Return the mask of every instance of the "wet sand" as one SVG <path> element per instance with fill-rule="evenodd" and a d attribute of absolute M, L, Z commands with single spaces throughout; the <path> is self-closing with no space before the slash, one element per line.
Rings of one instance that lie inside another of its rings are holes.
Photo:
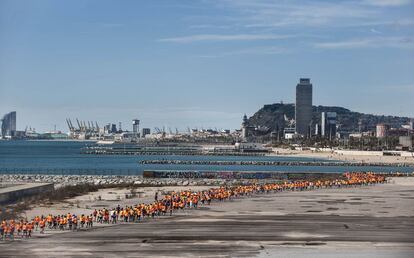
<path fill-rule="evenodd" d="M 26 240 L 0 242 L 0 256 L 18 256 L 29 255 L 37 257 L 56 256 L 116 257 L 120 256 L 141 257 L 308 257 L 414 257 L 414 178 L 395 178 L 390 184 L 339 189 L 327 189 L 299 192 L 291 192 L 257 195 L 252 198 L 237 199 L 205 206 L 197 210 L 187 210 L 176 213 L 174 217 L 166 217 L 137 224 L 126 224 L 96 228 L 92 230 L 39 236 Z"/>

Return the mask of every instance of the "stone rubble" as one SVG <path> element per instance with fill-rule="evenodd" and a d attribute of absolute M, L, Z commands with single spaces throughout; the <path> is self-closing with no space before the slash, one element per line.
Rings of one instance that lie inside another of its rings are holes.
<path fill-rule="evenodd" d="M 54 183 L 56 187 L 60 187 L 70 185 L 90 184 L 97 185 L 108 185 L 131 184 L 138 186 L 201 186 L 206 185 L 210 186 L 219 185 L 224 185 L 247 184 L 252 182 L 247 179 L 224 179 L 186 178 L 145 178 L 141 175 L 130 176 L 116 175 L 56 175 L 34 174 L 26 175 L 28 174 L 0 174 L 0 184 L 27 183 Z"/>

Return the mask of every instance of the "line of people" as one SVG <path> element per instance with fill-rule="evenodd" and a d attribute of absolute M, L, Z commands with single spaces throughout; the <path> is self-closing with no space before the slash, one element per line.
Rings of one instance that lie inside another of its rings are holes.
<path fill-rule="evenodd" d="M 107 224 L 125 223 L 134 222 L 138 223 L 146 219 L 169 215 L 178 210 L 198 208 L 199 204 L 204 205 L 210 205 L 212 200 L 221 202 L 228 199 L 245 196 L 249 196 L 260 193 L 265 193 L 285 191 L 301 191 L 314 189 L 366 185 L 382 183 L 386 182 L 385 176 L 379 174 L 362 172 L 358 173 L 353 172 L 351 173 L 345 173 L 343 179 L 327 180 L 315 180 L 311 181 L 303 180 L 288 182 L 260 184 L 242 185 L 227 187 L 219 187 L 197 192 L 189 190 L 169 193 L 159 200 L 157 194 L 154 202 L 147 204 L 143 203 L 132 206 L 121 207 L 120 205 L 112 209 L 103 208 L 99 210 L 95 210 L 89 215 L 79 215 L 73 214 L 38 216 L 30 220 L 22 220 L 18 221 L 12 220 L 7 221 L 3 220 L 0 226 L 0 240 L 7 238 L 13 240 L 16 236 L 22 238 L 31 238 L 33 231 L 39 231 L 42 235 L 47 227 L 50 230 L 78 230 L 84 228 L 92 228 L 94 223 Z"/>

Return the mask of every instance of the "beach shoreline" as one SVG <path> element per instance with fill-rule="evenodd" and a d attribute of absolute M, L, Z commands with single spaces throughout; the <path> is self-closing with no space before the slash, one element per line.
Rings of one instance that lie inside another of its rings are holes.
<path fill-rule="evenodd" d="M 411 156 L 384 156 L 374 152 L 350 152 L 344 151 L 340 152 L 330 151 L 323 151 L 301 150 L 294 150 L 278 148 L 275 148 L 270 156 L 298 157 L 306 158 L 323 159 L 335 161 L 357 162 L 374 163 L 397 164 L 401 164 L 414 165 L 414 154 Z"/>

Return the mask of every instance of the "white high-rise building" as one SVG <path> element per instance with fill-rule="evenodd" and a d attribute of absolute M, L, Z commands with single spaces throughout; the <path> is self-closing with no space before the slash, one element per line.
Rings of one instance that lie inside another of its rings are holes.
<path fill-rule="evenodd" d="M 16 112 L 14 111 L 11 112 L 3 116 L 2 122 L 1 125 L 1 136 L 4 138 L 11 138 L 15 136 L 16 132 Z"/>
<path fill-rule="evenodd" d="M 133 121 L 133 133 L 138 134 L 139 132 L 139 128 L 140 120 L 136 119 L 131 120 Z"/>

